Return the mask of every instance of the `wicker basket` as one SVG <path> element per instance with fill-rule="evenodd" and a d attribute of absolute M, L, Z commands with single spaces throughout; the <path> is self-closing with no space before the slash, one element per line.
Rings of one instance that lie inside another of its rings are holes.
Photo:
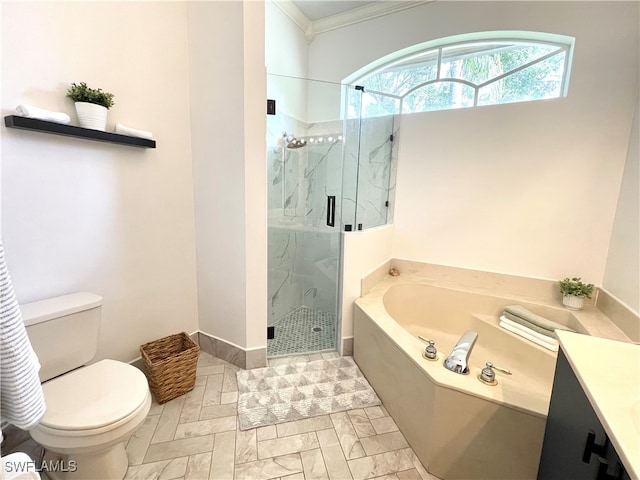
<path fill-rule="evenodd" d="M 195 384 L 197 362 L 200 349 L 198 345 L 192 341 L 186 333 L 182 332 L 153 341 L 140 346 L 140 351 L 146 367 L 150 388 L 158 403 L 162 404 L 188 392 L 194 388 Z"/>

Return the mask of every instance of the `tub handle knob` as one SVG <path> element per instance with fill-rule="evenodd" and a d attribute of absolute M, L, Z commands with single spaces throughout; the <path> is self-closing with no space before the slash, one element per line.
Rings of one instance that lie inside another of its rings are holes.
<path fill-rule="evenodd" d="M 512 375 L 512 372 L 508 369 L 503 367 L 495 366 L 497 365 L 492 365 L 492 367 L 493 369 L 501 372 L 508 375 Z"/>
<path fill-rule="evenodd" d="M 433 360 L 437 359 L 437 350 L 435 347 L 435 342 L 432 340 L 428 340 L 428 345 L 425 349 L 425 358 Z"/>
<path fill-rule="evenodd" d="M 487 383 L 491 383 L 495 382 L 495 373 L 493 369 L 494 368 L 492 363 L 490 362 L 486 362 L 486 366 L 482 369 L 480 377 L 481 380 Z"/>

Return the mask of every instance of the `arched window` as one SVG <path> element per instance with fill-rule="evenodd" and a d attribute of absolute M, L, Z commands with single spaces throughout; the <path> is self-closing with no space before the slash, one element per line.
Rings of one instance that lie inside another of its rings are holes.
<path fill-rule="evenodd" d="M 367 117 L 403 113 L 409 113 L 548 99 L 566 96 L 574 38 L 570 37 L 534 32 L 485 32 L 452 37 L 412 47 L 395 53 L 377 61 L 353 75 L 345 82 L 365 87 L 349 93 L 348 108 L 348 117 Z M 363 92 L 362 98 L 355 98 Z"/>

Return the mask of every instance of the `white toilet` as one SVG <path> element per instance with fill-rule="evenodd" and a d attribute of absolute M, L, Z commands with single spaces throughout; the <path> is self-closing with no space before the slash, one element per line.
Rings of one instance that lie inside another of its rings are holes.
<path fill-rule="evenodd" d="M 41 364 L 40 378 L 43 383 L 46 412 L 40 423 L 30 431 L 32 438 L 46 448 L 48 460 L 58 461 L 59 471 L 46 473 L 54 479 L 123 479 L 128 467 L 128 459 L 124 447 L 128 438 L 144 420 L 150 408 L 151 396 L 145 375 L 138 369 L 126 363 L 105 359 L 85 367 L 96 355 L 101 313 L 102 297 L 86 291 L 22 305 L 21 309 L 28 336 Z"/>

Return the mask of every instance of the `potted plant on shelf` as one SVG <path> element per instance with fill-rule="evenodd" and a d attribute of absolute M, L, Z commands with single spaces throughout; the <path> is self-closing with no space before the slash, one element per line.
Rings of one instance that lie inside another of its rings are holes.
<path fill-rule="evenodd" d="M 99 88 L 95 89 L 89 88 L 85 82 L 81 82 L 80 84 L 72 83 L 67 92 L 66 96 L 75 102 L 75 106 L 80 125 L 85 128 L 103 131 L 105 132 L 108 109 L 114 105 L 113 94 L 106 92 Z"/>
<path fill-rule="evenodd" d="M 581 278 L 576 277 L 570 278 L 568 277 L 559 281 L 560 290 L 563 296 L 563 304 L 567 309 L 574 310 L 580 310 L 583 306 L 584 302 L 584 298 L 590 298 L 593 292 L 594 286 L 593 284 L 586 284 L 581 281 Z"/>

